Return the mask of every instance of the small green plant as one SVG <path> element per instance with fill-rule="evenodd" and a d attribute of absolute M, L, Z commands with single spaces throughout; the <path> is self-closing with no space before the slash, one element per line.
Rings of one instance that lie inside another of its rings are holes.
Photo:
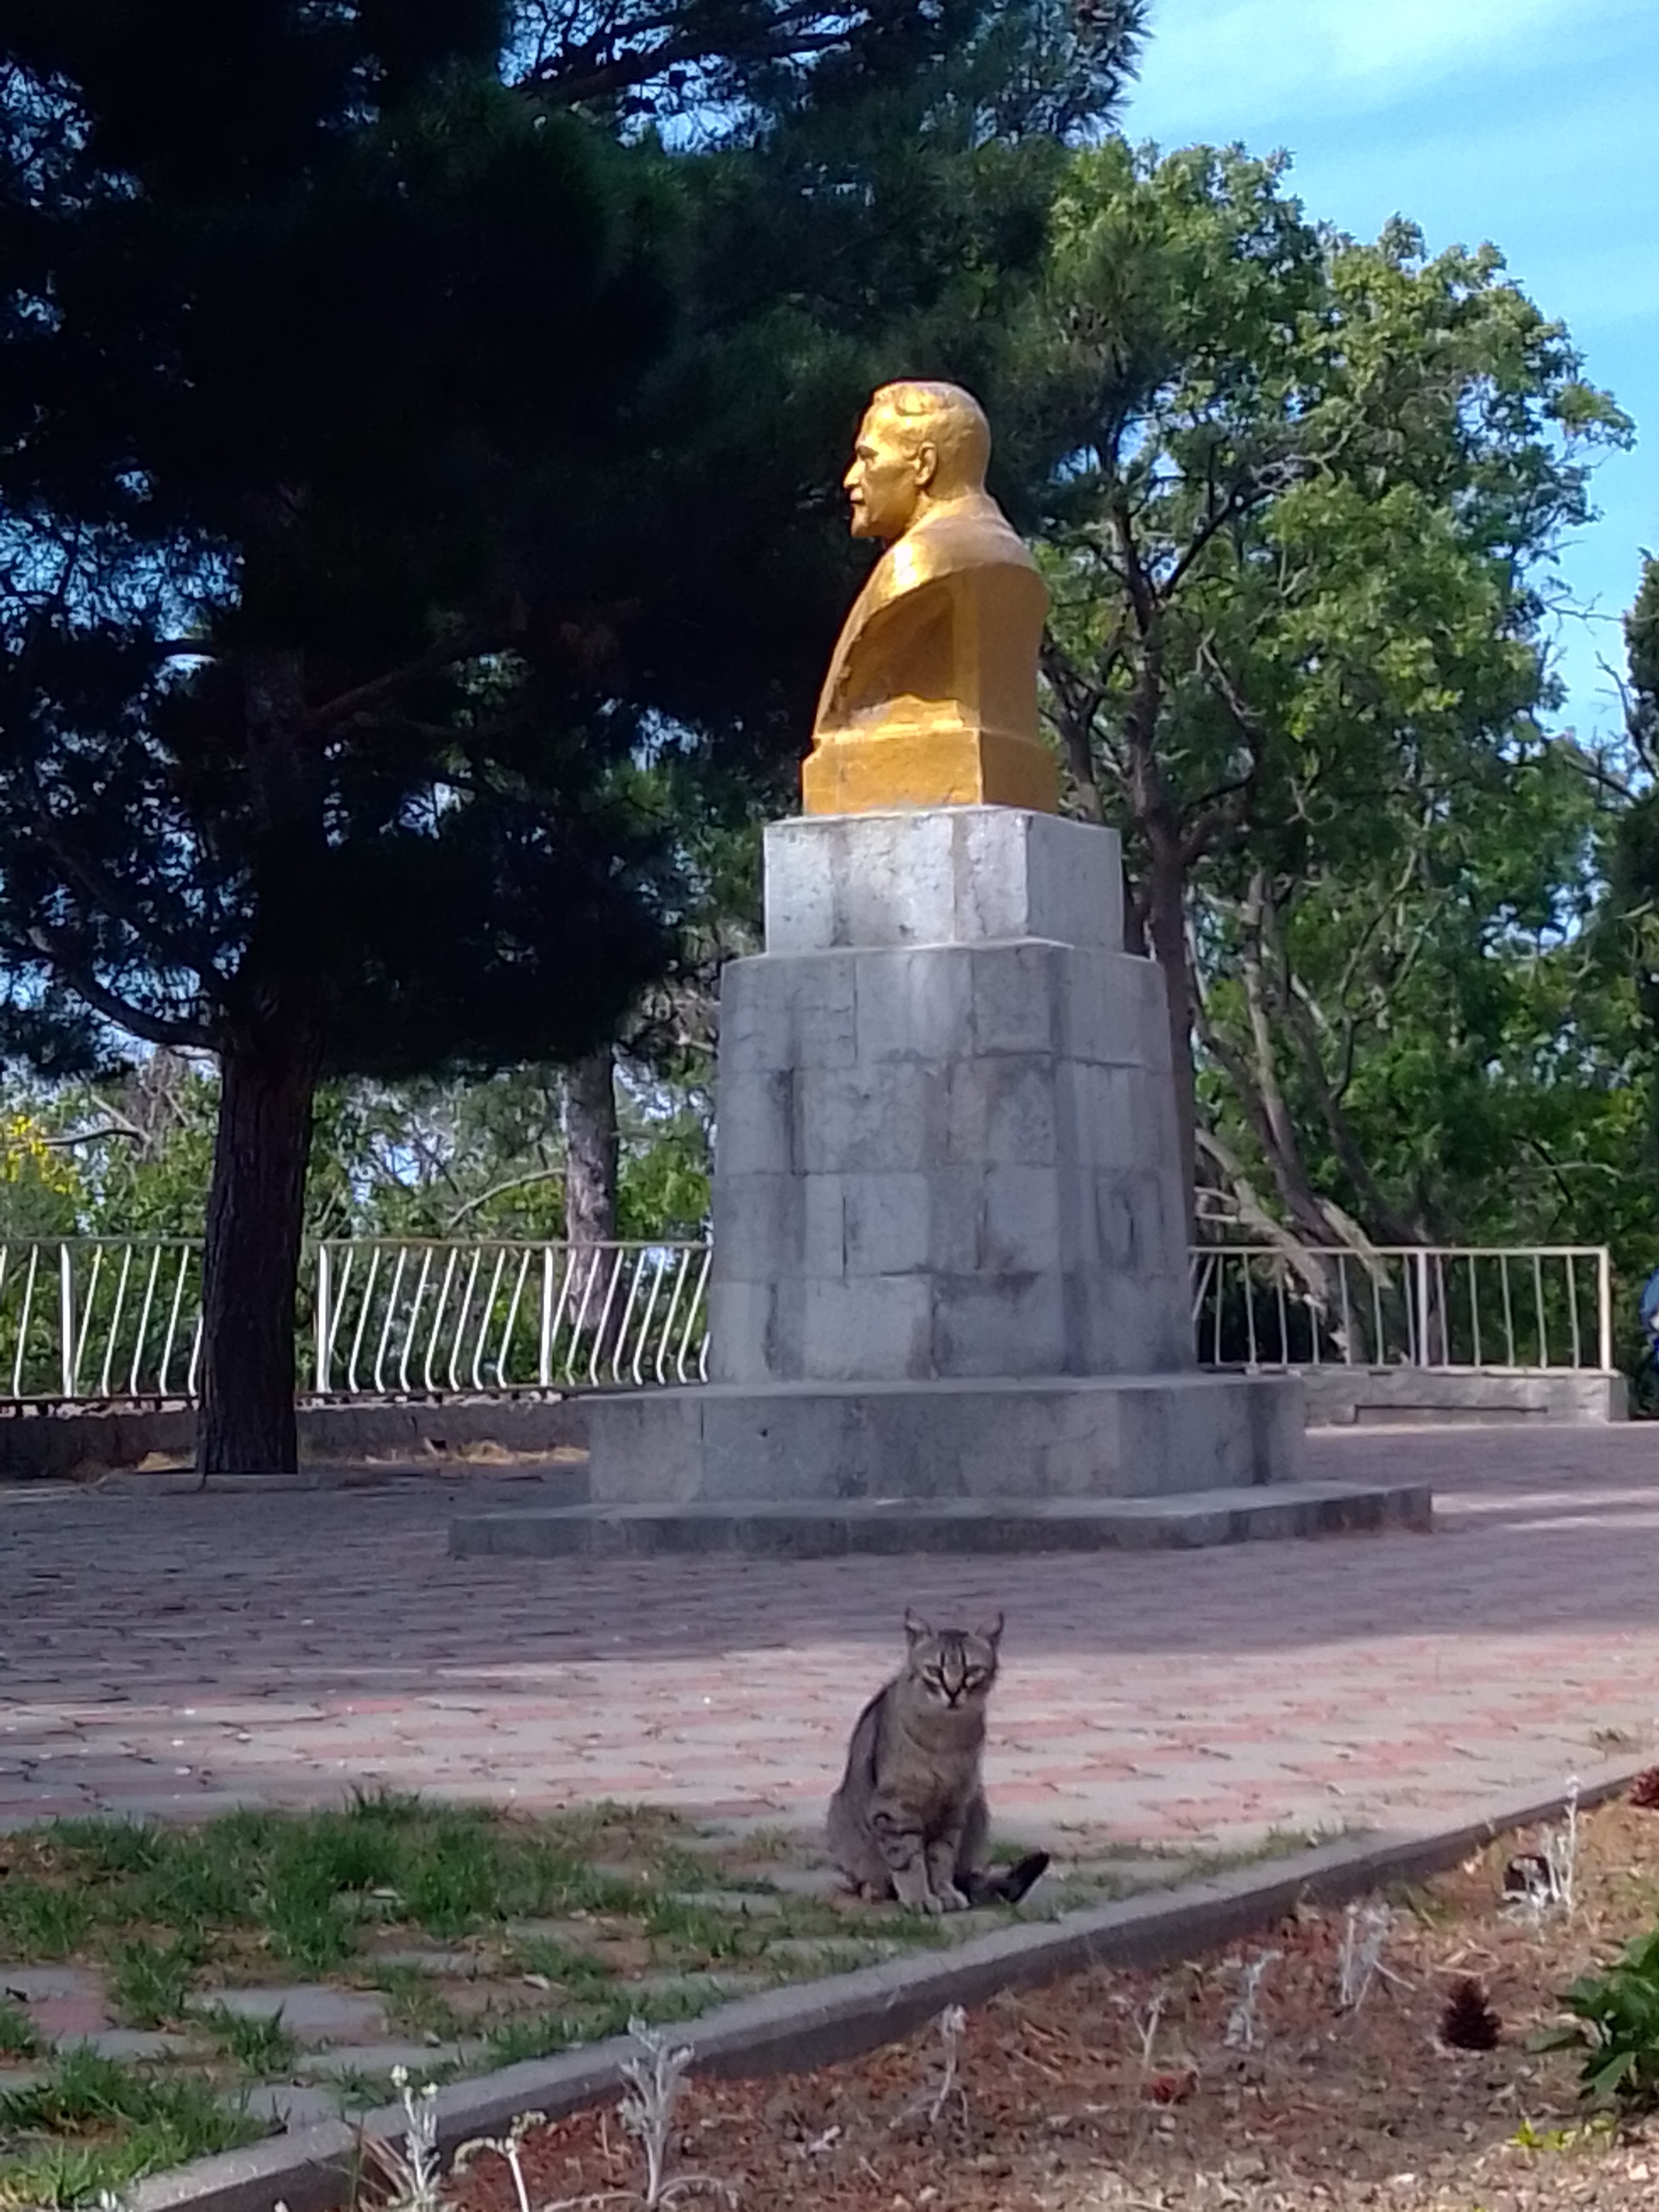
<path fill-rule="evenodd" d="M 112 1950 L 106 1972 L 106 1989 L 118 2013 L 129 2024 L 143 2029 L 155 2029 L 181 2019 L 198 1953 L 188 1940 L 161 1945 L 140 1938 L 121 1943 Z"/>
<path fill-rule="evenodd" d="M 282 2013 L 252 2015 L 240 2014 L 222 2005 L 204 2009 L 195 2016 L 222 2051 L 248 2072 L 267 2077 L 289 2074 L 296 2062 L 299 2046 L 283 2021 Z"/>
<path fill-rule="evenodd" d="M 375 1983 L 386 1996 L 388 2020 L 403 2034 L 447 2041 L 463 2033 L 466 2024 L 430 1974 L 415 1967 L 383 1966 L 375 1971 Z"/>
<path fill-rule="evenodd" d="M 84 1941 L 94 1919 L 90 1904 L 75 1892 L 28 1877 L 13 1875 L 0 1887 L 0 1941 L 11 1956 L 20 1961 L 58 1960 L 69 1956 Z"/>
<path fill-rule="evenodd" d="M 1586 2103 L 1633 2115 L 1659 2106 L 1659 1929 L 1630 1943 L 1618 1960 L 1601 1972 L 1581 1977 L 1561 1996 L 1560 2002 L 1576 2019 L 1533 2039 L 1534 2051 L 1575 2050 L 1581 2051 L 1580 2095 Z"/>
<path fill-rule="evenodd" d="M 15 2004 L 8 2000 L 0 2002 L 0 2056 L 15 2058 L 26 2058 L 33 2055 L 38 2046 L 34 2034 L 26 2014 Z"/>

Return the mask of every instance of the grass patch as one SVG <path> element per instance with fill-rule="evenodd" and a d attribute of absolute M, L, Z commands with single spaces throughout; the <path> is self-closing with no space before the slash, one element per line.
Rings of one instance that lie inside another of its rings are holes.
<path fill-rule="evenodd" d="M 193 2020 L 224 2055 L 249 2074 L 262 2077 L 278 2077 L 291 2073 L 298 2058 L 300 2045 L 283 2023 L 281 2014 L 246 2015 L 220 2005 L 194 2013 Z"/>
<path fill-rule="evenodd" d="M 266 2131 L 263 2123 L 221 2105 L 207 2085 L 186 2076 L 149 2076 L 86 2051 L 63 2054 L 46 2079 L 31 2087 L 0 2094 L 0 2135 L 8 2148 L 0 2160 L 0 2205 L 57 2208 L 94 2201 L 101 2191 L 116 2192 L 139 2177 L 255 2140 Z"/>
<path fill-rule="evenodd" d="M 433 2037 L 444 2043 L 464 2036 L 467 2025 L 428 1973 L 415 1967 L 390 1967 L 378 1970 L 374 1984 L 386 1997 L 388 2022 L 401 2033 L 410 2038 Z"/>
<path fill-rule="evenodd" d="M 105 1971 L 106 1988 L 117 2011 L 126 2023 L 142 2029 L 157 2029 L 184 2018 L 187 1995 L 200 1953 L 198 1945 L 186 1938 L 160 1945 L 143 1937 L 116 1943 L 110 1950 Z"/>
<path fill-rule="evenodd" d="M 95 1920 L 92 1903 L 70 1888 L 14 1873 L 0 1887 L 0 1942 L 14 1960 L 50 1962 L 68 1957 L 83 1944 Z"/>
<path fill-rule="evenodd" d="M 21 2008 L 10 2000 L 0 2000 L 0 2056 L 13 2058 L 26 2058 L 33 2055 L 39 2046 L 27 2015 Z"/>

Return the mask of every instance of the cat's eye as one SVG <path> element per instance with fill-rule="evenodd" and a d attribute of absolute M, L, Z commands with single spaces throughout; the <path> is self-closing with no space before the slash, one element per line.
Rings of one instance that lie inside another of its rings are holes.
<path fill-rule="evenodd" d="M 974 1690 L 982 1686 L 989 1679 L 986 1669 L 970 1668 L 964 1672 L 963 1686 L 965 1690 Z"/>

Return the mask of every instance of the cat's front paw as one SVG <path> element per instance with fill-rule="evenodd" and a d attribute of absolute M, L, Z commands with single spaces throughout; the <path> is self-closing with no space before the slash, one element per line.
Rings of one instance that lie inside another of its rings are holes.
<path fill-rule="evenodd" d="M 970 1900 L 965 1893 L 953 1885 L 946 1884 L 937 1894 L 937 1909 L 944 1912 L 969 1910 Z"/>
<path fill-rule="evenodd" d="M 945 1897 L 929 1891 L 916 1899 L 913 1908 L 930 1917 L 939 1916 L 954 1908 L 946 1900 Z M 954 1896 L 957 1893 L 951 1892 L 948 1894 Z"/>

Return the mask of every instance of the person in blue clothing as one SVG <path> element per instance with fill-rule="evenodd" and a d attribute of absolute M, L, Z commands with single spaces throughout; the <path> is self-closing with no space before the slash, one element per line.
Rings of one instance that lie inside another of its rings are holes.
<path fill-rule="evenodd" d="M 1645 1281 L 1638 1303 L 1638 1316 L 1644 1339 L 1644 1351 L 1633 1378 L 1632 1396 L 1637 1410 L 1647 1411 L 1659 1406 L 1659 1267 Z"/>

